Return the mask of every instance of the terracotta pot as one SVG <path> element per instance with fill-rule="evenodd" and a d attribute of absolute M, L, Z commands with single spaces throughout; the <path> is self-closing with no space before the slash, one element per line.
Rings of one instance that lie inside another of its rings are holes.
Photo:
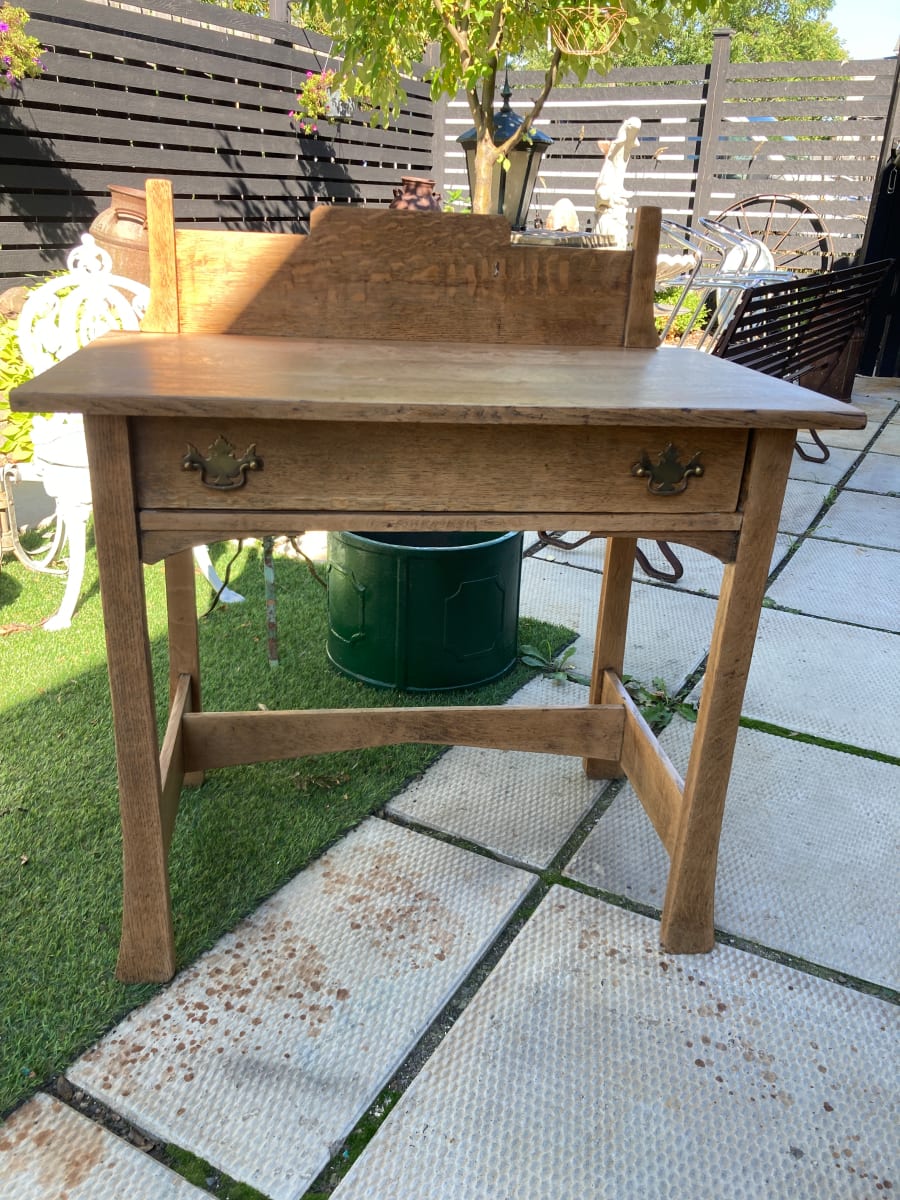
<path fill-rule="evenodd" d="M 407 211 L 441 211 L 441 196 L 434 192 L 435 181 L 431 179 L 406 176 L 401 178 L 401 187 L 394 188 L 394 198 L 389 207 L 396 210 Z"/>
<path fill-rule="evenodd" d="M 143 190 L 111 184 L 107 187 L 111 194 L 109 207 L 100 213 L 91 224 L 90 231 L 98 244 L 110 254 L 115 274 L 149 285 L 149 259 L 148 236 L 146 226 L 146 197 Z"/>

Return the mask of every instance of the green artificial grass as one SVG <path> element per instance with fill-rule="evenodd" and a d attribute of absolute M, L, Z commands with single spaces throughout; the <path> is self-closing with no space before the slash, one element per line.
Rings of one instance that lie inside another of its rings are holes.
<path fill-rule="evenodd" d="M 0 628 L 33 627 L 0 636 L 0 900 L 4 933 L 0 939 L 0 1114 L 10 1110 L 156 989 L 154 985 L 124 985 L 113 978 L 120 920 L 120 839 L 114 750 L 95 555 L 91 549 L 80 603 L 71 629 L 48 634 L 37 625 L 61 600 L 64 580 L 30 573 L 8 556 L 0 568 Z M 185 790 L 173 841 L 170 865 L 178 966 L 187 964 L 336 839 L 382 806 L 442 751 L 441 747 L 404 745 L 211 772 L 200 789 Z M 244 605 L 220 606 L 201 622 L 204 704 L 210 710 L 502 702 L 535 673 L 521 664 L 493 685 L 467 691 L 413 697 L 360 684 L 339 674 L 325 659 L 326 594 L 301 562 L 278 558 L 276 571 L 280 665 L 271 668 L 267 657 L 262 565 L 257 544 L 249 545 L 232 568 L 231 585 L 248 597 Z M 161 731 L 167 692 L 163 569 L 160 564 L 144 570 Z M 520 625 L 521 642 L 562 647 L 574 634 L 527 618 Z M 204 612 L 212 593 L 202 582 L 198 588 L 198 608 Z M 213 551 L 221 573 L 232 547 Z"/>

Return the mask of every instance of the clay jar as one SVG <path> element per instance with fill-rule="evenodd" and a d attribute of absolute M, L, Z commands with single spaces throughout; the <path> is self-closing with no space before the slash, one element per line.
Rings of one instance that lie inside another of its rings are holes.
<path fill-rule="evenodd" d="M 90 226 L 90 231 L 98 244 L 111 255 L 114 273 L 149 285 L 149 250 L 146 226 L 146 197 L 143 190 L 118 185 L 108 184 L 111 195 L 110 205 L 97 216 Z"/>
<path fill-rule="evenodd" d="M 431 179 L 407 176 L 401 178 L 401 187 L 394 188 L 394 198 L 389 207 L 394 210 L 407 211 L 441 211 L 441 196 L 434 192 L 435 181 Z"/>

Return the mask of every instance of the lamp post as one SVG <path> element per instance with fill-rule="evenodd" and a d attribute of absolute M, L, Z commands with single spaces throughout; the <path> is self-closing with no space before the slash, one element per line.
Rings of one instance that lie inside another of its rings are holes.
<path fill-rule="evenodd" d="M 528 137 L 519 141 L 509 154 L 509 168 L 504 170 L 499 162 L 494 163 L 491 186 L 491 212 L 502 214 L 514 230 L 523 229 L 543 156 L 554 139 L 532 128 Z M 493 140 L 495 145 L 501 145 L 514 135 L 523 122 L 523 118 L 510 109 L 510 98 L 512 94 L 507 72 L 502 90 L 503 106 L 493 117 Z M 470 195 L 475 195 L 475 167 L 477 144 L 477 131 L 474 127 L 455 139 L 464 148 Z"/>

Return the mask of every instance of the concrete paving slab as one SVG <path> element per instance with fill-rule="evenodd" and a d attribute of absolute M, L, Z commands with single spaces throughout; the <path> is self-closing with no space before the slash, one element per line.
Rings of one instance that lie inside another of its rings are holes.
<path fill-rule="evenodd" d="M 659 586 L 714 596 L 720 593 L 724 565 L 714 557 L 690 547 L 677 545 L 672 548 L 685 569 L 681 579 L 672 583 L 659 581 Z M 571 551 L 548 547 L 538 552 L 536 556 L 545 560 L 601 572 L 605 555 L 605 540 L 599 538 Z M 641 541 L 640 547 L 652 565 L 666 571 L 672 569 L 653 541 Z M 771 561 L 770 571 L 780 563 L 795 539 L 791 534 L 778 534 Z M 647 582 L 648 576 L 640 567 L 636 567 L 633 577 L 636 582 Z M 571 534 L 573 540 L 583 535 Z"/>
<path fill-rule="evenodd" d="M 868 418 L 866 427 L 860 430 L 829 430 L 819 431 L 819 435 L 824 443 L 831 448 L 846 448 L 860 450 L 867 446 L 880 427 L 894 411 L 900 394 L 894 381 L 893 386 L 879 391 L 873 388 L 865 391 L 855 388 L 852 400 L 853 405 L 864 410 Z M 798 440 L 805 442 L 811 440 L 807 431 L 801 430 L 798 435 Z"/>
<path fill-rule="evenodd" d="M 587 570 L 602 571 L 605 554 L 606 538 L 600 537 L 591 539 L 578 546 L 567 548 L 544 545 L 536 551 L 535 557 L 539 557 L 547 561 L 576 566 Z M 576 542 L 587 536 L 589 531 L 565 531 L 558 535 L 567 542 Z M 641 541 L 641 547 L 645 548 L 648 543 Z"/>
<path fill-rule="evenodd" d="M 548 866 L 596 799 L 610 783 L 585 779 L 580 759 L 567 756 L 453 747 L 386 806 L 389 814 L 471 841 L 514 863 L 540 868 Z M 583 686 L 540 678 L 528 682 L 508 703 L 512 705 L 587 704 L 587 689 Z"/>
<path fill-rule="evenodd" d="M 857 430 L 819 430 L 819 435 L 824 444 L 832 450 L 839 449 L 850 449 L 859 452 L 865 449 L 877 431 L 881 422 L 886 414 L 882 414 L 880 418 L 870 416 L 865 428 Z M 812 440 L 806 431 L 801 430 L 798 434 L 798 441 L 812 444 Z"/>
<path fill-rule="evenodd" d="M 778 604 L 806 613 L 900 633 L 900 553 L 808 538 L 802 544 L 774 583 L 769 586 L 767 595 Z"/>
<path fill-rule="evenodd" d="M 869 396 L 889 395 L 895 399 L 900 399 L 900 379 L 895 377 L 856 375 L 853 388 L 853 404 Z"/>
<path fill-rule="evenodd" d="M 155 1137 L 176 1143 L 276 1200 L 294 1200 L 301 1196 L 510 917 L 535 880 L 529 874 L 373 817 L 305 870 L 142 1009 L 134 1013 L 77 1062 L 67 1077 Z"/>
<path fill-rule="evenodd" d="M 796 535 L 804 533 L 818 514 L 830 490 L 827 485 L 799 479 L 789 479 L 785 493 L 785 498 L 779 522 L 779 532 Z"/>
<path fill-rule="evenodd" d="M 0 1194 L 7 1200 L 124 1200 L 208 1200 L 208 1195 L 154 1159 L 52 1097 L 39 1093 L 14 1112 L 0 1128 Z"/>
<path fill-rule="evenodd" d="M 848 491 L 843 491 L 817 528 L 816 535 L 820 537 L 895 550 L 900 550 L 900 498 Z"/>
<path fill-rule="evenodd" d="M 846 449 L 832 449 L 826 462 L 822 463 L 810 462 L 802 458 L 796 451 L 791 461 L 790 478 L 809 481 L 832 486 L 838 483 L 860 457 L 859 451 Z M 807 443 L 809 453 L 815 452 L 812 444 Z"/>
<path fill-rule="evenodd" d="M 888 423 L 873 444 L 871 452 L 883 454 L 900 455 L 900 421 L 895 419 Z"/>
<path fill-rule="evenodd" d="M 848 481 L 846 486 L 848 490 L 874 492 L 886 495 L 900 495 L 900 462 L 897 455 L 883 454 L 872 451 L 867 454 L 861 464 Z"/>
<path fill-rule="evenodd" d="M 740 729 L 721 837 L 716 895 L 716 925 L 727 932 L 883 986 L 900 988 L 900 808 L 900 767 L 744 728 Z M 578 881 L 659 909 L 663 903 L 669 859 L 630 785 L 620 792 L 564 871 Z M 682 776 L 686 769 L 694 726 L 678 717 L 663 733 L 662 744 Z"/>
<path fill-rule="evenodd" d="M 639 1197 L 702 1198 L 856 1200 L 888 1194 L 897 1182 L 896 1118 L 898 1066 L 896 1011 L 887 1003 L 734 949 L 719 946 L 712 955 L 675 958 L 659 952 L 656 922 L 555 886 L 334 1194 L 334 1200 L 472 1200 L 476 1197 L 533 1200 L 555 1197 L 624 1200 Z"/>
<path fill-rule="evenodd" d="M 523 559 L 520 600 L 521 614 L 563 625 L 580 633 L 593 636 L 601 585 L 600 573 L 588 570 L 582 571 L 567 570 L 562 565 L 534 557 Z"/>
<path fill-rule="evenodd" d="M 896 682 L 900 675 L 900 641 L 894 634 L 763 608 L 742 708 L 742 715 L 856 747 L 897 756 Z M 702 692 L 702 679 L 689 697 L 694 703 Z"/>
<path fill-rule="evenodd" d="M 625 660 L 625 672 L 643 680 L 662 677 L 670 688 L 680 685 L 701 661 L 708 648 L 715 611 L 715 601 L 704 597 L 678 593 L 649 584 L 635 584 L 632 592 Z M 584 634 L 580 659 L 588 668 L 592 657 L 601 580 L 596 572 L 575 570 L 537 558 L 530 558 L 523 561 L 521 608 L 523 614 L 565 625 Z"/>

